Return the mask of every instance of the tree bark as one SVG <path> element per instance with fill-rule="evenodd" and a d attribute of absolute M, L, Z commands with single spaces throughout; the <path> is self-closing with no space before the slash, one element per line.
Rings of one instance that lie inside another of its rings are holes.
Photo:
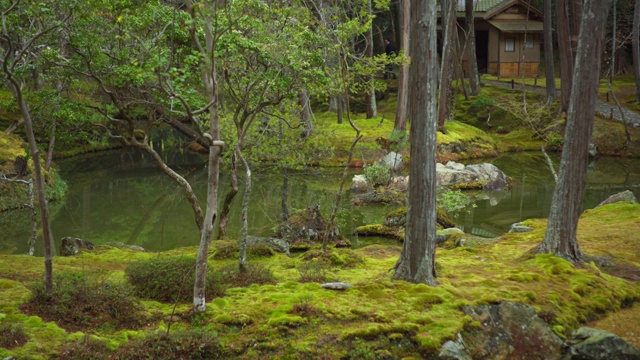
<path fill-rule="evenodd" d="M 227 193 L 224 200 L 220 214 L 220 218 L 218 228 L 218 239 L 222 239 L 226 238 L 227 232 L 227 226 L 229 217 L 230 209 L 231 204 L 238 192 L 237 170 L 236 161 L 236 156 L 234 152 L 231 159 L 230 177 L 231 185 L 231 189 Z"/>
<path fill-rule="evenodd" d="M 556 100 L 555 75 L 553 50 L 552 15 L 552 6 L 551 4 L 552 0 L 543 0 L 544 2 L 544 41 L 545 63 L 546 94 L 546 102 L 548 105 L 552 103 Z"/>
<path fill-rule="evenodd" d="M 585 4 L 579 39 L 570 101 L 558 180 L 554 193 L 546 233 L 543 241 L 535 251 L 545 253 L 553 253 L 572 262 L 580 262 L 583 255 L 578 245 L 576 233 L 584 190 L 588 159 L 588 149 L 592 131 L 602 55 L 605 47 L 604 37 L 607 15 L 610 5 L 610 0 L 587 0 Z"/>
<path fill-rule="evenodd" d="M 465 0 L 465 16 L 467 28 L 466 54 L 468 69 L 468 75 L 470 86 L 472 96 L 477 96 L 479 93 L 479 76 L 476 53 L 475 31 L 474 18 L 474 0 Z"/>
<path fill-rule="evenodd" d="M 635 90 L 636 102 L 640 102 L 640 0 L 635 0 L 633 22 L 632 37 L 632 41 L 633 65 L 635 77 Z"/>
<path fill-rule="evenodd" d="M 398 96 L 396 114 L 394 125 L 394 131 L 406 132 L 407 111 L 408 95 L 409 73 L 409 63 L 402 63 L 398 79 Z M 401 47 L 404 51 L 404 53 L 407 58 L 410 56 L 409 49 L 410 40 L 409 31 L 409 23 L 411 11 L 410 0 L 402 0 L 401 7 L 402 7 L 401 20 Z"/>
<path fill-rule="evenodd" d="M 411 99 L 409 107 L 409 116 L 412 120 L 410 131 L 411 156 L 409 190 L 409 200 L 407 212 L 407 226 L 403 248 L 394 273 L 393 278 L 435 286 L 436 271 L 435 266 L 436 220 L 436 173 L 435 169 L 436 139 L 436 132 L 438 117 L 436 106 L 437 100 L 437 87 L 436 0 L 426 0 L 417 3 L 417 7 L 412 11 L 411 22 L 411 54 L 421 54 L 413 57 L 410 67 L 410 79 Z"/>
<path fill-rule="evenodd" d="M 377 117 L 377 107 L 375 93 L 375 80 L 374 75 L 369 75 L 368 80 L 369 84 L 368 85 L 369 90 L 367 94 L 366 105 L 367 103 L 367 109 L 366 118 L 368 119 Z M 373 21 L 367 32 L 366 51 L 366 56 L 373 59 Z M 369 0 L 368 5 L 368 12 L 371 16 L 372 12 L 372 0 Z"/>
<path fill-rule="evenodd" d="M 313 125 L 311 122 L 311 114 L 310 103 L 308 94 L 306 86 L 303 85 L 298 93 L 298 105 L 301 107 L 300 120 L 303 126 L 303 138 L 307 138 L 311 136 L 313 132 Z"/>
<path fill-rule="evenodd" d="M 236 146 L 236 155 L 243 165 L 245 169 L 245 190 L 242 203 L 242 211 L 241 220 L 242 218 L 241 232 L 239 246 L 239 271 L 242 272 L 246 271 L 247 261 L 247 248 L 248 226 L 248 209 L 252 186 L 252 182 L 251 180 L 252 176 L 250 168 L 246 160 L 242 155 L 240 142 Z"/>
<path fill-rule="evenodd" d="M 561 111 L 565 112 L 568 110 L 572 86 L 573 68 L 573 57 L 571 43 L 571 35 L 569 23 L 569 18 L 567 6 L 567 0 L 556 0 L 556 9 L 557 23 L 556 28 L 560 66 L 561 84 Z"/>
<path fill-rule="evenodd" d="M 444 28 L 444 41 L 442 51 L 442 55 L 440 85 L 440 94 L 438 108 L 438 131 L 445 133 L 445 122 L 449 120 L 451 116 L 451 109 L 452 85 L 453 76 L 456 59 L 454 58 L 455 40 L 455 36 L 457 36 L 456 21 L 456 10 L 457 0 L 447 0 L 446 5 L 446 22 Z"/>

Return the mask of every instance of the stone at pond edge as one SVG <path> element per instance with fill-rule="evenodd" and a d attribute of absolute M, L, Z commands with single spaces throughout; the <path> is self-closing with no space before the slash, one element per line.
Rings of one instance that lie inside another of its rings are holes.
<path fill-rule="evenodd" d="M 622 192 L 612 195 L 598 205 L 596 208 L 605 205 L 613 203 L 622 202 L 626 202 L 637 203 L 637 198 L 636 200 L 634 193 L 629 190 L 627 190 Z"/>
<path fill-rule="evenodd" d="M 333 282 L 329 283 L 325 283 L 321 285 L 321 287 L 326 289 L 333 290 L 345 290 L 349 289 L 353 287 L 353 285 L 347 283 L 341 282 Z"/>
<path fill-rule="evenodd" d="M 296 249 L 307 249 L 315 243 L 322 243 L 327 227 L 327 222 L 321 214 L 318 206 L 308 208 L 291 215 L 288 219 L 280 224 L 274 237 L 282 239 L 288 243 L 291 250 Z M 329 243 L 338 247 L 347 247 L 351 245 L 339 232 L 338 228 L 329 228 L 329 232 L 328 237 Z"/>
<path fill-rule="evenodd" d="M 513 225 L 512 223 L 510 230 L 507 232 L 511 233 L 528 232 L 534 230 L 531 227 L 523 225 L 520 223 L 514 223 Z"/>
<path fill-rule="evenodd" d="M 464 345 L 461 341 L 460 335 L 458 333 L 459 341 L 448 341 L 444 343 L 438 355 L 438 360 L 472 360 Z"/>
<path fill-rule="evenodd" d="M 283 253 L 290 256 L 290 248 L 289 243 L 282 239 L 277 238 L 267 237 L 247 236 L 247 246 L 264 245 L 274 250 L 274 251 Z"/>
<path fill-rule="evenodd" d="M 360 174 L 361 175 L 354 175 L 354 176 L 351 183 L 350 191 L 353 193 L 366 193 L 370 191 L 371 191 L 371 187 L 365 176 Z"/>
<path fill-rule="evenodd" d="M 540 318 L 532 307 L 518 303 L 504 302 L 499 304 L 485 305 L 473 307 L 469 306 L 463 307 L 463 312 L 472 318 L 472 323 L 466 325 L 461 334 L 462 342 L 465 346 L 472 359 L 533 359 L 558 360 L 562 357 L 563 342 L 549 327 L 547 323 Z"/>
<path fill-rule="evenodd" d="M 82 250 L 94 250 L 95 248 L 93 244 L 89 241 L 77 238 L 69 237 L 64 237 L 61 242 L 60 251 L 61 256 L 72 256 L 78 254 Z"/>
<path fill-rule="evenodd" d="M 607 360 L 611 359 L 630 360 L 640 360 L 640 351 L 628 343 L 618 336 L 605 331 L 586 327 L 582 327 L 573 332 L 571 338 L 567 343 L 568 350 L 563 360 Z"/>
<path fill-rule="evenodd" d="M 378 160 L 379 164 L 392 171 L 398 171 L 402 169 L 404 165 L 402 155 L 392 151 L 382 158 Z"/>

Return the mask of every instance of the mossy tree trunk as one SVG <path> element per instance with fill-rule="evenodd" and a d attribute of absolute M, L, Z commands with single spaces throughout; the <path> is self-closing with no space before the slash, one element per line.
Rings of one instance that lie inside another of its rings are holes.
<path fill-rule="evenodd" d="M 452 116 L 451 109 L 451 100 L 453 92 L 452 81 L 457 60 L 455 58 L 455 37 L 457 36 L 456 21 L 456 12 L 457 0 L 447 0 L 442 3 L 442 9 L 447 11 L 443 13 L 443 18 L 447 21 L 443 24 L 444 34 L 444 41 L 442 49 L 442 55 L 440 79 L 440 92 L 438 108 L 438 131 L 445 132 L 445 122 L 449 120 Z"/>
<path fill-rule="evenodd" d="M 573 63 L 573 57 L 571 43 L 571 38 L 567 0 L 556 0 L 556 14 L 557 18 L 556 25 L 556 29 L 560 66 L 561 88 L 561 111 L 565 112 L 568 111 L 572 85 Z"/>
<path fill-rule="evenodd" d="M 398 79 L 398 97 L 395 122 L 394 123 L 394 131 L 406 132 L 407 110 L 408 100 L 409 68 L 409 64 L 405 62 L 401 66 Z M 402 0 L 401 7 L 402 7 L 401 18 L 401 48 L 405 51 L 405 56 L 410 57 L 409 48 L 410 41 L 409 30 L 410 13 L 411 9 L 410 0 Z"/>
<path fill-rule="evenodd" d="M 412 58 L 409 72 L 410 78 L 411 99 L 409 107 L 409 116 L 412 120 L 410 131 L 411 159 L 406 233 L 402 251 L 392 278 L 435 286 L 436 271 L 435 266 L 436 222 L 436 132 L 438 121 L 437 106 L 437 89 L 436 0 L 426 0 L 418 3 L 411 16 L 411 54 L 421 54 Z"/>
<path fill-rule="evenodd" d="M 588 149 L 592 131 L 602 55 L 604 50 L 604 33 L 610 0 L 587 0 L 585 3 L 577 51 L 573 84 L 567 117 L 567 122 L 558 180 L 554 193 L 546 233 L 543 241 L 535 251 L 545 253 L 553 253 L 572 262 L 579 262 L 583 256 L 578 244 L 576 234 L 584 189 L 588 158 Z"/>
<path fill-rule="evenodd" d="M 377 117 L 377 106 L 375 94 L 375 79 L 373 74 L 368 76 L 368 90 L 366 102 L 367 107 L 366 116 L 368 119 Z M 373 22 L 371 22 L 371 25 L 367 31 L 366 39 L 366 56 L 373 59 Z M 372 0 L 369 0 L 368 5 L 368 10 L 367 10 L 370 15 L 372 14 Z"/>
<path fill-rule="evenodd" d="M 633 67 L 635 76 L 635 92 L 636 102 L 640 102 L 640 0 L 635 0 L 633 21 L 632 38 Z"/>

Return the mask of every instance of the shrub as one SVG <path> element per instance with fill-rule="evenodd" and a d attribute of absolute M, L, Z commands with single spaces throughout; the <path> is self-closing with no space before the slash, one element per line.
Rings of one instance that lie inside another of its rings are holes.
<path fill-rule="evenodd" d="M 36 314 L 46 321 L 55 321 L 59 326 L 72 331 L 91 329 L 109 326 L 119 329 L 124 328 L 140 328 L 146 319 L 140 313 L 140 306 L 134 296 L 132 289 L 128 284 L 119 282 L 108 282 L 94 277 L 76 273 L 59 273 L 54 279 L 54 289 L 49 293 L 45 292 L 43 284 L 37 285 L 33 290 L 31 296 L 23 306 L 23 312 Z"/>
<path fill-rule="evenodd" d="M 19 347 L 23 345 L 28 342 L 29 338 L 27 334 L 26 334 L 22 325 L 11 323 L 2 323 L 0 326 L 0 348 L 10 349 L 15 347 Z"/>
<path fill-rule="evenodd" d="M 391 174 L 389 170 L 384 165 L 377 163 L 373 163 L 375 164 L 365 166 L 364 171 L 364 175 L 366 179 L 370 182 L 372 186 L 382 186 L 387 184 L 391 178 Z"/>
<path fill-rule="evenodd" d="M 189 302 L 192 298 L 192 291 L 195 278 L 195 258 L 182 256 L 180 257 L 159 257 L 133 263 L 129 264 L 125 270 L 125 274 L 129 282 L 133 287 L 137 296 L 147 299 L 155 300 L 161 302 Z M 205 297 L 209 298 L 224 296 L 224 289 L 220 286 L 220 282 L 216 274 L 210 271 L 207 276 L 206 291 Z"/>
<path fill-rule="evenodd" d="M 143 338 L 132 341 L 121 346 L 111 358 L 115 360 L 144 359 L 170 359 L 177 360 L 217 359 L 221 357 L 221 353 L 219 345 L 213 335 L 204 332 L 190 331 L 182 331 L 168 334 L 164 333 L 154 333 Z"/>
<path fill-rule="evenodd" d="M 304 283 L 310 282 L 323 283 L 330 282 L 334 280 L 330 275 L 330 266 L 329 262 L 321 259 L 315 259 L 303 263 L 297 267 L 300 277 L 298 281 Z"/>
<path fill-rule="evenodd" d="M 246 287 L 253 284 L 263 285 L 266 284 L 275 284 L 277 281 L 272 271 L 268 268 L 262 265 L 256 264 L 247 264 L 243 272 L 240 272 L 237 264 L 230 264 L 216 270 L 212 270 L 215 272 L 215 276 L 225 289 L 231 287 Z"/>
<path fill-rule="evenodd" d="M 58 354 L 52 356 L 51 360 L 108 360 L 112 352 L 104 342 L 87 335 L 85 335 L 82 339 L 75 341 L 63 344 Z"/>

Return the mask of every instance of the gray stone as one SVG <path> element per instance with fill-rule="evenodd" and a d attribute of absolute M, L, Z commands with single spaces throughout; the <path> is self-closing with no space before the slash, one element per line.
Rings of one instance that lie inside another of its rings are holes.
<path fill-rule="evenodd" d="M 94 250 L 95 248 L 93 244 L 89 241 L 78 238 L 68 237 L 64 237 L 61 242 L 60 251 L 61 256 L 72 256 L 78 254 L 82 250 Z"/>
<path fill-rule="evenodd" d="M 458 341 L 447 341 L 442 346 L 437 359 L 444 360 L 472 360 L 472 357 L 471 357 L 462 343 Z"/>
<path fill-rule="evenodd" d="M 505 189 L 509 187 L 509 177 L 503 172 L 494 165 L 488 163 L 469 165 L 464 170 L 477 174 L 478 181 L 483 184 L 483 189 L 488 190 L 496 190 Z"/>
<path fill-rule="evenodd" d="M 391 152 L 379 160 L 378 159 L 378 163 L 382 165 L 388 169 L 392 171 L 398 171 L 402 169 L 404 165 L 403 160 L 402 154 L 400 154 L 395 152 Z"/>
<path fill-rule="evenodd" d="M 387 184 L 388 189 L 396 191 L 404 192 L 408 191 L 409 176 L 395 176 L 390 179 L 388 186 Z"/>
<path fill-rule="evenodd" d="M 275 238 L 271 237 L 267 237 L 247 236 L 247 245 L 250 246 L 260 245 L 264 245 L 272 249 L 277 252 L 283 253 L 290 256 L 290 246 L 288 242 L 283 239 Z"/>
<path fill-rule="evenodd" d="M 355 175 L 352 180 L 350 190 L 354 193 L 365 193 L 371 191 L 371 187 L 368 181 L 364 175 Z"/>
<path fill-rule="evenodd" d="M 330 282 L 332 283 L 327 283 L 321 284 L 322 288 L 333 290 L 347 290 L 353 287 L 353 285 L 347 283 L 341 282 Z"/>
<path fill-rule="evenodd" d="M 629 190 L 628 190 L 612 195 L 608 198 L 599 204 L 596 208 L 605 205 L 618 202 L 626 202 L 637 203 L 637 200 L 634 194 Z"/>
<path fill-rule="evenodd" d="M 461 230 L 457 228 L 446 228 L 448 229 L 438 230 L 437 233 L 436 240 L 436 244 L 439 244 L 444 242 L 448 240 L 452 235 L 457 234 L 463 234 L 465 233 Z"/>
<path fill-rule="evenodd" d="M 588 152 L 591 157 L 595 157 L 597 155 L 598 151 L 597 152 L 597 147 L 594 143 L 590 143 L 589 145 Z"/>
<path fill-rule="evenodd" d="M 461 171 L 465 169 L 465 165 L 453 161 L 449 161 L 445 166 L 445 168 L 453 170 L 456 170 Z"/>
<path fill-rule="evenodd" d="M 573 332 L 571 338 L 567 343 L 568 350 L 563 360 L 607 360 L 611 359 L 622 360 L 640 360 L 640 351 L 628 343 L 618 336 L 605 331 L 586 327 L 582 327 Z"/>
<path fill-rule="evenodd" d="M 504 302 L 499 304 L 463 307 L 463 312 L 470 317 L 477 326 L 467 326 L 460 335 L 467 351 L 473 359 L 531 359 L 558 360 L 562 357 L 563 342 L 537 314 L 532 307 L 516 303 Z"/>
<path fill-rule="evenodd" d="M 104 244 L 107 245 L 114 246 L 120 248 L 125 248 L 130 250 L 142 252 L 148 251 L 144 248 L 140 246 L 136 245 L 129 245 L 122 242 L 109 242 Z"/>
<path fill-rule="evenodd" d="M 510 230 L 508 231 L 509 233 L 528 232 L 534 230 L 531 227 L 523 225 L 520 223 L 514 223 L 513 225 L 512 223 Z"/>

